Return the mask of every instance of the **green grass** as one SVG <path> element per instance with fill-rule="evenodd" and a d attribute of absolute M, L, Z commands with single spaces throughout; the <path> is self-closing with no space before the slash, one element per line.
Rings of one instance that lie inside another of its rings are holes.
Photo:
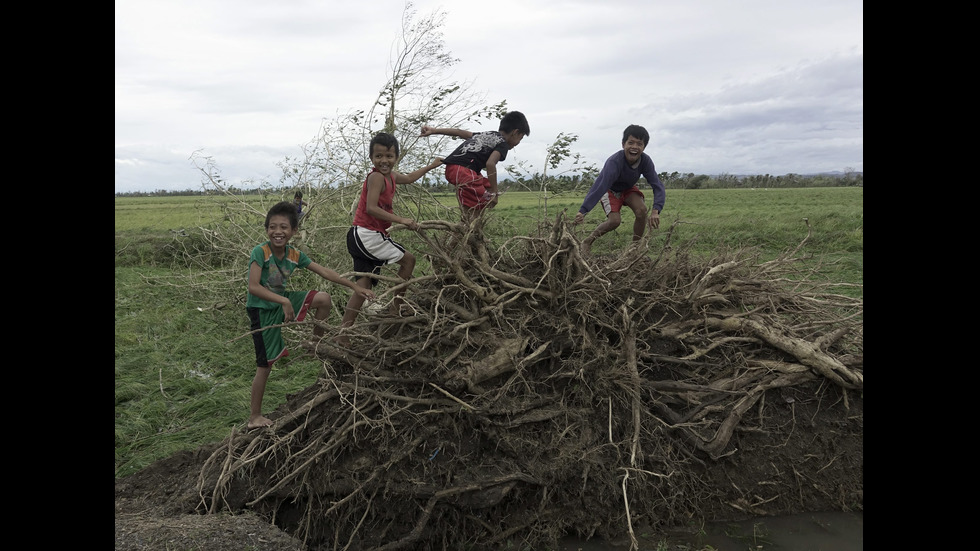
<path fill-rule="evenodd" d="M 696 241 L 703 252 L 712 252 L 720 243 L 735 247 L 759 246 L 776 251 L 796 246 L 806 234 L 806 218 L 814 231 L 809 244 L 821 252 L 863 252 L 863 187 L 824 187 L 826 188 L 668 190 L 666 207 L 662 215 L 662 230 L 677 222 L 674 240 L 677 245 Z M 169 238 L 181 230 L 192 231 L 196 228 L 223 222 L 223 206 L 244 201 L 254 209 L 254 223 L 261 227 L 262 217 L 267 207 L 284 196 L 257 195 L 238 197 L 116 197 L 116 234 L 138 235 L 145 232 Z M 524 191 L 509 191 L 502 196 L 492 216 L 511 221 L 522 221 L 530 229 L 536 221 L 551 220 L 565 208 L 569 219 L 577 212 L 584 193 L 549 194 L 546 199 L 542 194 Z M 611 250 L 618 247 L 628 238 L 633 218 L 628 208 L 623 214 L 623 225 L 613 234 L 598 241 L 597 247 L 608 243 Z M 579 233 L 590 231 L 605 218 L 600 208 L 596 207 L 588 215 Z M 455 200 L 451 194 L 431 195 L 446 207 L 453 207 Z M 648 203 L 652 194 L 646 190 Z"/>
<path fill-rule="evenodd" d="M 222 218 L 222 206 L 244 201 L 261 209 L 261 205 L 269 205 L 279 200 L 289 200 L 284 197 L 264 195 L 250 195 L 246 196 L 187 196 L 115 197 L 115 230 L 117 234 L 121 232 L 146 231 L 167 232 L 193 228 L 211 223 Z"/>
<path fill-rule="evenodd" d="M 250 385 L 255 372 L 254 351 L 249 337 L 235 340 L 249 330 L 243 304 L 219 304 L 194 286 L 175 286 L 172 271 L 166 268 L 146 267 L 116 267 L 115 323 L 115 477 L 135 472 L 157 459 L 227 437 L 234 426 L 241 428 L 248 414 Z M 265 410 L 270 411 L 285 401 L 286 395 L 311 385 L 316 379 L 322 364 L 308 356 L 295 359 L 299 347 L 291 346 L 294 356 L 277 363 L 269 380 L 264 402 Z"/>
<path fill-rule="evenodd" d="M 252 195 L 246 198 L 178 197 L 116 198 L 115 329 L 115 477 L 130 474 L 161 458 L 224 439 L 247 419 L 250 386 L 256 367 L 244 309 L 245 273 L 227 269 L 251 250 L 212 250 L 208 266 L 188 267 L 182 252 L 215 248 L 202 238 L 202 228 L 240 224 L 246 239 L 263 240 L 264 208 L 285 197 Z M 658 252 L 670 231 L 673 246 L 688 245 L 698 254 L 711 255 L 723 247 L 759 247 L 765 259 L 797 246 L 807 234 L 806 217 L 813 233 L 804 250 L 813 260 L 829 263 L 820 274 L 826 281 L 863 284 L 863 187 L 839 188 L 669 190 L 660 229 L 651 234 L 651 249 Z M 508 191 L 490 214 L 487 232 L 495 246 L 514 235 L 534 234 L 541 222 L 551 223 L 564 208 L 570 220 L 577 211 L 585 192 L 543 196 L 529 192 Z M 351 269 L 343 238 L 350 221 L 341 208 L 330 209 L 331 199 L 314 194 L 306 200 L 322 202 L 313 218 L 303 223 L 310 233 L 301 244 L 316 261 L 342 273 Z M 286 396 L 308 387 L 319 377 L 322 364 L 310 356 L 298 357 L 300 331 L 309 332 L 307 325 L 286 331 L 287 343 L 295 355 L 278 362 L 270 377 L 264 401 L 264 411 L 269 413 L 286 401 Z M 595 253 L 615 253 L 629 243 L 633 217 L 627 209 L 620 228 L 598 240 L 592 248 Z M 598 207 L 574 231 L 582 239 L 604 219 Z M 226 218 L 224 206 L 244 200 L 252 211 L 238 218 Z M 422 244 L 416 235 L 406 232 L 396 235 L 410 250 L 419 251 Z M 312 275 L 294 280 L 296 288 L 325 285 Z M 445 207 L 456 205 L 451 193 L 435 196 Z M 449 208 L 410 215 L 426 219 Z M 412 203 L 396 204 L 396 211 L 413 209 Z M 336 303 L 329 323 L 340 322 Z M 429 269 L 420 258 L 417 276 Z M 863 296 L 861 288 L 850 291 Z"/>
<path fill-rule="evenodd" d="M 672 230 L 671 243 L 674 247 L 687 246 L 697 254 L 709 256 L 726 247 L 732 249 L 759 248 L 763 260 L 775 258 L 778 254 L 796 248 L 812 232 L 801 252 L 812 255 L 812 264 L 821 263 L 823 276 L 827 281 L 863 284 L 863 187 L 828 187 L 824 188 L 668 190 L 665 208 L 661 215 L 661 228 L 651 234 L 651 249 L 660 250 L 668 233 Z M 544 198 L 528 192 L 505 193 L 494 215 L 510 223 L 518 223 L 521 218 L 542 219 L 544 215 Z M 631 240 L 633 213 L 625 208 L 620 228 L 594 242 L 593 252 L 601 254 L 616 253 Z M 549 197 L 547 204 L 547 216 L 550 221 L 565 208 L 568 219 L 572 219 L 581 204 L 583 194 L 565 194 Z M 573 230 L 583 239 L 605 218 L 600 206 L 590 211 L 583 224 Z M 653 194 L 646 189 L 647 203 Z"/>

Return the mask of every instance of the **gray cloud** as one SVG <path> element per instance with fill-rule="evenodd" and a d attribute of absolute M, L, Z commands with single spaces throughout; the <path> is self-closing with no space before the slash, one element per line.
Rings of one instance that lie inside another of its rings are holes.
<path fill-rule="evenodd" d="M 707 173 L 800 173 L 863 168 L 863 5 L 849 0 L 766 0 L 638 3 L 634 1 L 501 0 L 496 11 L 461 2 L 443 6 L 435 0 L 416 1 L 417 18 L 439 7 L 445 12 L 444 45 L 459 60 L 452 77 L 471 84 L 490 104 L 505 99 L 528 116 L 533 133 L 508 157 L 508 163 L 523 161 L 540 170 L 547 147 L 560 132 L 579 135 L 573 150 L 597 165 L 619 148 L 622 129 L 632 123 L 645 125 L 653 136 L 648 150 L 660 171 Z M 355 3 L 294 2 L 273 4 L 256 0 L 217 0 L 204 3 L 178 0 L 165 3 L 116 3 L 116 191 L 198 188 L 201 180 L 189 158 L 198 149 L 210 154 L 229 180 L 279 180 L 278 161 L 297 154 L 318 133 L 322 120 L 353 109 L 367 109 L 383 85 L 393 43 L 400 33 L 403 0 L 376 0 L 370 14 Z"/>

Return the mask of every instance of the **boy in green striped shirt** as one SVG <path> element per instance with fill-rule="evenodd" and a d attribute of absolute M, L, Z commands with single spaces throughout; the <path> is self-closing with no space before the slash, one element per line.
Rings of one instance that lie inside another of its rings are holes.
<path fill-rule="evenodd" d="M 272 425 L 272 421 L 262 415 L 262 402 L 266 385 L 273 363 L 289 354 L 281 333 L 281 324 L 293 321 L 302 321 L 312 308 L 314 320 L 321 321 L 328 317 L 331 309 L 331 297 L 329 293 L 315 290 L 291 291 L 286 288 L 290 276 L 298 269 L 308 269 L 328 281 L 351 288 L 354 293 L 364 299 L 375 299 L 372 291 L 356 285 L 333 270 L 315 263 L 303 252 L 289 245 L 289 241 L 298 230 L 298 214 L 295 204 L 284 200 L 270 208 L 264 225 L 269 240 L 253 248 L 249 262 L 247 310 L 255 348 L 257 369 L 251 388 L 250 413 L 246 428 L 250 429 Z M 313 335 L 317 342 L 325 330 L 316 324 L 313 329 Z"/>

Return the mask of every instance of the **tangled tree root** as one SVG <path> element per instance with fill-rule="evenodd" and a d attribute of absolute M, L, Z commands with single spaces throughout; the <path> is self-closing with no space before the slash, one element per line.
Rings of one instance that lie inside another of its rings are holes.
<path fill-rule="evenodd" d="M 386 294 L 410 285 L 401 317 L 365 314 L 348 333 L 354 348 L 343 350 L 325 338 L 316 350 L 324 362 L 324 377 L 291 400 L 272 428 L 229 436 L 205 464 L 198 479 L 199 512 L 254 509 L 317 549 L 489 549 L 506 542 L 534 548 L 552 547 L 565 532 L 587 537 L 633 534 L 637 525 L 676 527 L 724 506 L 751 514 L 810 507 L 846 508 L 855 499 L 818 478 L 829 465 L 773 465 L 768 490 L 740 488 L 725 471 L 739 467 L 740 452 L 732 440 L 757 433 L 792 434 L 798 410 L 766 408 L 767 395 L 773 404 L 796 406 L 785 392 L 793 386 L 799 401 L 848 408 L 850 400 L 863 400 L 863 303 L 811 282 L 795 251 L 766 263 L 740 252 L 698 263 L 668 245 L 652 256 L 643 240 L 615 258 L 585 257 L 561 214 L 542 237 L 515 237 L 491 251 L 479 227 L 426 221 L 421 232 L 435 273 L 403 283 L 395 278 Z"/>

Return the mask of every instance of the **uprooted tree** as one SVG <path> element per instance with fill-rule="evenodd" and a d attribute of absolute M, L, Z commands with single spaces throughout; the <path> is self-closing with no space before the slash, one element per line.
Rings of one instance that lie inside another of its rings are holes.
<path fill-rule="evenodd" d="M 534 236 L 515 236 L 492 248 L 480 226 L 428 220 L 418 233 L 433 272 L 405 282 L 387 277 L 381 303 L 401 286 L 408 289 L 401 316 L 365 313 L 349 331 L 352 349 L 333 345 L 334 326 L 316 349 L 323 362 L 322 377 L 275 412 L 273 428 L 233 434 L 218 445 L 199 473 L 194 509 L 200 513 L 253 510 L 317 549 L 484 549 L 515 542 L 529 548 L 551 548 L 566 532 L 588 537 L 634 536 L 638 526 L 668 528 L 738 512 L 761 514 L 864 507 L 861 487 L 843 487 L 841 473 L 863 469 L 863 456 L 835 450 L 848 441 L 860 451 L 863 420 L 863 302 L 811 277 L 814 267 L 799 248 L 766 262 L 743 250 L 699 260 L 670 244 L 670 228 L 661 251 L 651 251 L 645 238 L 617 256 L 584 256 L 563 212 Z"/>
<path fill-rule="evenodd" d="M 813 276 L 821 268 L 799 248 L 767 262 L 749 250 L 721 251 L 708 259 L 671 244 L 669 227 L 661 250 L 651 250 L 645 238 L 617 256 L 584 256 L 563 212 L 554 215 L 545 202 L 542 228 L 531 236 L 497 226 L 492 240 L 481 227 L 443 221 L 457 214 L 414 185 L 399 191 L 397 210 L 426 221 L 418 233 L 405 234 L 428 269 L 407 282 L 382 274 L 379 301 L 383 306 L 397 289 L 407 289 L 406 304 L 398 317 L 365 311 L 348 333 L 351 349 L 335 347 L 333 326 L 315 351 L 323 364 L 322 377 L 273 413 L 274 427 L 230 435 L 209 453 L 184 510 L 202 513 L 254 511 L 317 549 L 484 549 L 514 544 L 521 548 L 552 548 L 563 533 L 603 537 L 634 535 L 637 527 L 667 528 L 739 513 L 750 515 L 863 507 L 862 489 L 841 481 L 861 480 L 863 419 L 863 302 Z M 365 148 L 375 130 L 393 131 L 399 138 L 405 167 L 419 167 L 448 145 L 417 140 L 419 125 L 435 120 L 443 127 L 498 115 L 506 106 L 476 107 L 465 85 L 424 80 L 455 61 L 441 50 L 438 13 L 413 27 L 409 11 L 390 77 L 370 110 L 352 112 L 327 125 L 299 160 L 286 160 L 282 184 L 310 190 L 315 214 L 305 219 L 296 243 L 325 261 L 346 257 L 342 235 L 368 166 Z M 261 239 L 265 204 L 225 203 L 221 230 L 205 229 L 203 248 L 185 251 L 182 260 L 206 270 L 223 269 L 228 293 L 240 297 L 244 254 L 228 259 L 227 251 L 246 251 Z M 545 169 L 568 157 L 574 135 L 560 134 L 546 156 Z M 217 192 L 226 191 L 210 160 L 201 170 Z"/>

